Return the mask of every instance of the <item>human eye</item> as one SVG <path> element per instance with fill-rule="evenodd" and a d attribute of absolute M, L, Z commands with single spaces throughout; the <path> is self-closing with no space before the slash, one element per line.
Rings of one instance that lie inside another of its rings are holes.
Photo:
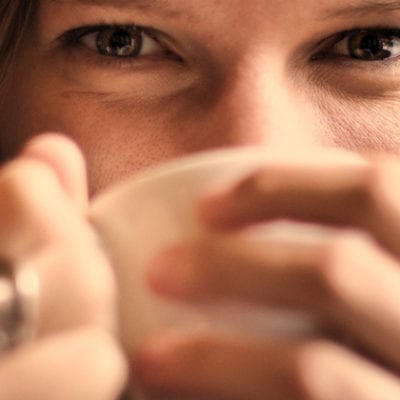
<path fill-rule="evenodd" d="M 156 33 L 149 29 L 138 27 L 134 25 L 100 25 L 96 26 L 88 26 L 76 28 L 68 31 L 61 36 L 60 41 L 69 47 L 84 49 L 88 50 L 95 56 L 104 58 L 108 56 L 108 61 L 114 60 L 119 62 L 123 61 L 127 62 L 146 57 L 154 57 L 174 59 L 178 60 L 180 58 L 171 51 L 159 39 Z"/>
<path fill-rule="evenodd" d="M 368 62 L 375 61 L 383 61 L 398 58 L 400 57 L 400 29 L 356 29 L 358 30 L 347 31 L 339 34 L 330 39 L 330 45 L 316 56 L 315 59 L 328 58 L 335 58 L 339 57 L 355 61 L 363 61 Z"/>

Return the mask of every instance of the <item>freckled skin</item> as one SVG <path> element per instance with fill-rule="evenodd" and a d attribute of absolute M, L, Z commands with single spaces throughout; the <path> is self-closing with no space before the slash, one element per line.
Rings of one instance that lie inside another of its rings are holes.
<path fill-rule="evenodd" d="M 172 158 L 214 148 L 243 146 L 249 144 L 268 145 L 271 153 L 285 148 L 288 166 L 274 162 L 210 198 L 199 200 L 199 218 L 205 229 L 197 238 L 162 251 L 147 268 L 149 289 L 179 301 L 231 300 L 304 312 L 323 326 L 323 331 L 299 338 L 236 337 L 236 329 L 214 337 L 202 332 L 198 336 L 166 332 L 147 338 L 136 354 L 127 354 L 110 332 L 116 332 L 116 297 L 121 295 L 110 264 L 87 217 L 88 200 L 84 160 L 74 144 L 62 135 L 40 135 L 30 142 L 20 155 L 0 170 L 0 255 L 9 255 L 16 265 L 33 265 L 41 281 L 40 341 L 0 359 L 0 399 L 53 400 L 62 394 L 66 399 L 115 400 L 128 380 L 127 355 L 142 383 L 156 392 L 178 394 L 177 398 L 233 399 L 360 400 L 400 398 L 399 306 L 400 230 L 400 161 L 388 155 L 400 153 L 400 39 L 395 32 L 400 19 L 394 3 L 363 2 L 363 10 L 347 0 L 188 0 L 132 1 L 82 2 L 71 0 L 41 0 L 30 30 L 26 34 L 0 94 L 0 149 L 2 159 L 12 158 L 31 137 L 43 132 L 63 132 L 81 147 L 87 163 L 90 196 L 126 176 Z M 280 220 L 311 223 L 313 228 L 323 228 L 327 236 L 308 239 L 300 234 L 294 241 L 263 237 L 245 237 L 239 228 L 258 227 L 266 221 Z M 140 57 L 130 59 L 105 56 L 103 52 L 124 53 L 113 33 L 133 24 L 144 34 Z M 337 157 L 330 158 L 315 145 L 348 149 L 368 155 L 344 164 Z M 394 44 L 390 59 L 377 60 L 374 40 L 389 38 Z M 349 53 L 348 40 L 353 40 L 354 51 L 365 58 L 355 60 Z M 98 25 L 112 29 L 99 36 Z M 165 12 L 155 13 L 163 4 L 170 7 Z M 376 26 L 392 27 L 393 33 L 383 31 Z"/>
<path fill-rule="evenodd" d="M 400 147 L 397 129 L 400 118 L 397 113 L 399 84 L 392 70 L 384 73 L 363 71 L 327 63 L 313 64 L 309 61 L 313 51 L 304 50 L 303 45 L 349 27 L 341 20 L 318 22 L 320 8 L 332 3 L 311 0 L 295 4 L 291 1 L 270 2 L 254 1 L 250 9 L 240 1 L 220 2 L 203 0 L 199 3 L 183 2 L 182 7 L 194 15 L 188 19 L 162 19 L 140 11 L 133 13 L 138 24 L 154 27 L 172 36 L 177 47 L 170 46 L 185 60 L 184 66 L 170 62 L 148 64 L 142 68 L 100 67 L 87 63 L 88 52 L 67 53 L 53 41 L 72 26 L 98 23 L 107 16 L 115 22 L 120 18 L 126 23 L 126 12 L 111 8 L 82 7 L 71 3 L 42 0 L 40 5 L 35 28 L 26 36 L 3 94 L 4 102 L 0 122 L 2 132 L 1 147 L 5 155 L 14 154 L 28 137 L 42 131 L 60 131 L 68 134 L 81 146 L 88 161 L 91 191 L 93 193 L 126 175 L 173 157 L 209 148 L 259 143 L 289 146 L 306 146 L 317 143 L 361 150 L 383 150 L 397 153 Z"/>

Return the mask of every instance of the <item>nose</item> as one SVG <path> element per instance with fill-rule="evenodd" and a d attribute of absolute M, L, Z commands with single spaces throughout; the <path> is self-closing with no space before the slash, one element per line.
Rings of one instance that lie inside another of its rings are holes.
<path fill-rule="evenodd" d="M 227 69 L 215 85 L 212 98 L 207 107 L 205 127 L 205 131 L 229 145 L 261 144 L 271 146 L 295 147 L 315 145 L 318 140 L 316 132 L 317 123 L 316 110 L 301 84 L 292 79 L 285 66 L 265 60 L 258 60 L 254 58 L 253 62 Z"/>

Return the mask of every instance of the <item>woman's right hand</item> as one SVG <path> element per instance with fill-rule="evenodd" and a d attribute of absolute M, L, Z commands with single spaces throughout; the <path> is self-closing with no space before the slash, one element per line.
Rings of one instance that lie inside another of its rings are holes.
<path fill-rule="evenodd" d="M 15 267 L 26 264 L 38 274 L 40 282 L 40 294 L 38 308 L 37 337 L 32 341 L 0 354 L 0 400 L 23 400 L 116 400 L 120 394 L 126 379 L 126 362 L 114 337 L 115 329 L 115 291 L 111 268 L 99 247 L 94 233 L 85 218 L 87 203 L 85 171 L 83 158 L 75 146 L 67 139 L 58 135 L 41 135 L 30 141 L 18 158 L 6 164 L 0 171 L 0 258 L 6 259 Z"/>

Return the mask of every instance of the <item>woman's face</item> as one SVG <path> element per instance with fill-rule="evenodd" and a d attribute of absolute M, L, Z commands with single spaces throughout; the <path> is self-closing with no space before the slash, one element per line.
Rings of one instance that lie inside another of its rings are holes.
<path fill-rule="evenodd" d="M 258 143 L 273 146 L 335 146 L 361 151 L 379 151 L 400 152 L 400 4 L 394 1 L 340 0 L 102 0 L 42 0 L 32 28 L 26 36 L 2 96 L 5 100 L 0 113 L 1 146 L 12 152 L 29 136 L 41 131 L 60 131 L 68 134 L 79 143 L 87 157 L 92 193 L 128 174 L 165 159 L 208 148 Z"/>

